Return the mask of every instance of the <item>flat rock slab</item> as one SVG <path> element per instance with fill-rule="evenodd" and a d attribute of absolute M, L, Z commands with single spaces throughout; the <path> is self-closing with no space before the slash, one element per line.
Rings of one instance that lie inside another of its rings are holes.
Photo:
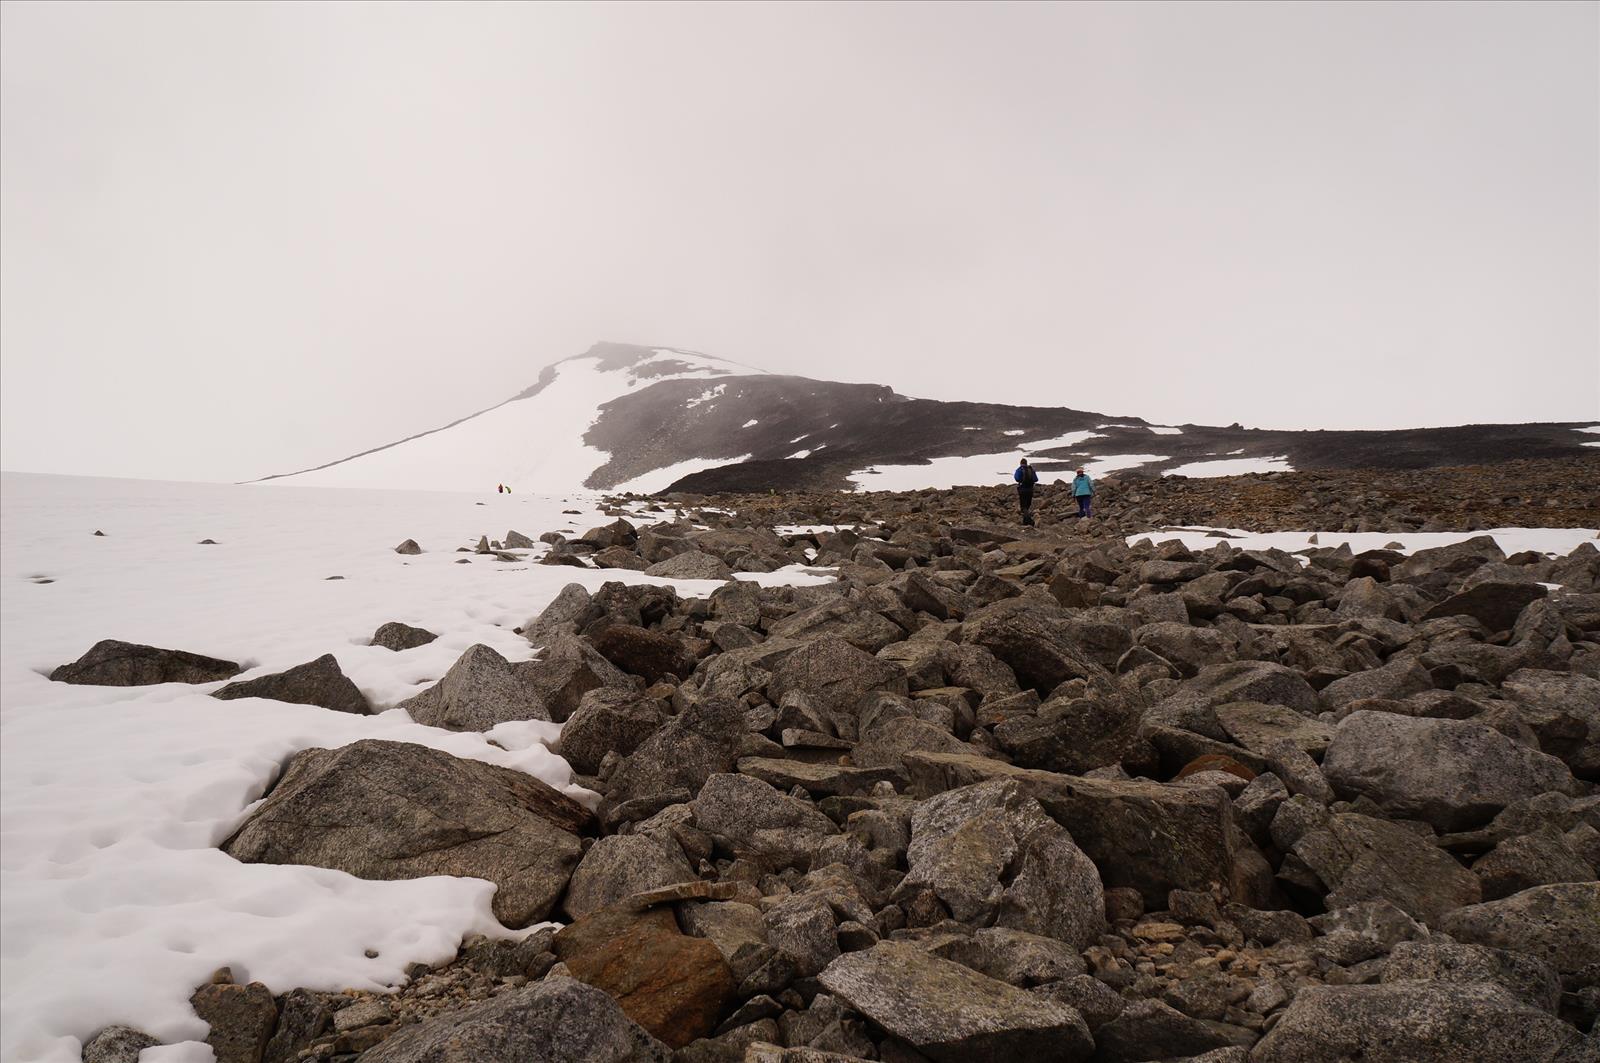
<path fill-rule="evenodd" d="M 1224 731 L 1238 744 L 1253 752 L 1264 755 L 1276 741 L 1288 740 L 1311 756 L 1320 757 L 1332 739 L 1333 726 L 1288 707 L 1254 702 L 1236 702 L 1215 707 L 1214 712 Z"/>
<path fill-rule="evenodd" d="M 365 740 L 337 749 L 307 749 L 295 755 L 269 796 L 221 848 L 242 862 L 312 865 L 375 880 L 407 879 L 439 874 L 480 878 L 495 882 L 494 915 L 509 926 L 523 926 L 546 917 L 565 890 L 582 851 L 577 834 L 594 826 L 589 810 L 528 774 L 409 743 Z"/>
<path fill-rule="evenodd" d="M 1574 1027 L 1517 999 L 1498 985 L 1427 982 L 1396 982 L 1377 985 L 1317 986 L 1301 990 L 1276 1026 L 1251 1052 L 1251 1063 L 1343 1063 L 1355 1059 L 1368 1063 L 1545 1063 L 1558 1058 L 1578 1060 L 1585 1054 L 1561 1055 L 1569 1049 L 1582 1053 L 1583 1035 Z"/>
<path fill-rule="evenodd" d="M 787 790 L 799 785 L 816 797 L 867 793 L 880 781 L 903 782 L 905 774 L 891 767 L 853 767 L 834 764 L 815 764 L 798 760 L 747 756 L 736 763 L 738 772 L 761 780 L 778 789 Z"/>
<path fill-rule="evenodd" d="M 1094 1045 L 1082 1016 L 1074 1009 L 933 956 L 909 943 L 881 942 L 867 951 L 845 954 L 828 965 L 818 977 L 826 989 L 879 1026 L 939 1063 L 1017 1063 L 1023 1059 L 1040 1063 L 1072 1063 L 1090 1058 Z"/>
<path fill-rule="evenodd" d="M 1574 781 L 1568 768 L 1558 759 L 1518 743 L 1485 724 L 1469 720 L 1423 718 L 1363 710 L 1350 713 L 1337 727 L 1322 761 L 1322 771 L 1339 796 L 1349 799 L 1365 795 L 1398 817 L 1421 819 L 1444 831 L 1461 831 L 1482 825 L 1510 803 L 1551 791 L 1574 793 Z"/>
<path fill-rule="evenodd" d="M 232 678 L 242 670 L 237 663 L 179 650 L 171 650 L 107 639 L 97 643 L 75 662 L 57 667 L 50 675 L 51 681 L 88 685 L 137 686 L 176 682 L 192 684 L 208 683 Z"/>
<path fill-rule="evenodd" d="M 354 714 L 370 714 L 371 707 L 366 698 L 349 678 L 344 675 L 332 654 L 325 654 L 312 661 L 281 672 L 239 682 L 230 683 L 214 692 L 212 696 L 224 700 L 253 697 L 290 703 L 311 705 Z"/>

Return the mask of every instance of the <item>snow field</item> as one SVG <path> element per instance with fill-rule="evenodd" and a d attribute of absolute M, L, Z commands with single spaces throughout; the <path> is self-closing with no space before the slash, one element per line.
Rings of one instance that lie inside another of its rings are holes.
<path fill-rule="evenodd" d="M 632 367 L 602 371 L 597 357 L 580 357 L 555 363 L 555 379 L 532 397 L 512 400 L 442 431 L 423 435 L 353 460 L 266 483 L 285 486 L 323 486 L 466 492 L 491 491 L 502 482 L 519 494 L 578 492 L 588 475 L 611 460 L 609 453 L 582 442 L 603 405 L 638 388 L 661 381 L 761 372 L 741 366 L 671 349 L 658 349 L 653 357 Z M 721 395 L 726 386 L 717 384 L 687 404 L 692 407 Z M 649 368 L 682 362 L 689 368 L 648 376 Z M 654 482 L 660 477 L 648 473 L 632 482 Z"/>
<path fill-rule="evenodd" d="M 1212 460 L 1190 463 L 1168 470 L 1167 474 L 1197 478 L 1218 477 L 1269 472 L 1294 471 L 1292 466 L 1285 457 L 1268 458 L 1245 458 Z"/>
<path fill-rule="evenodd" d="M 540 566 L 454 552 L 482 535 L 585 529 L 606 522 L 590 497 L 438 493 L 186 484 L 4 474 L 0 482 L 0 1056 L 7 1063 L 78 1060 L 81 1040 L 115 1021 L 137 1026 L 167 1041 L 202 1038 L 206 1029 L 186 1003 L 191 990 L 222 965 L 273 988 L 378 989 L 400 982 L 407 963 L 445 961 L 467 933 L 508 934 L 489 913 L 493 886 L 481 880 L 440 877 L 379 883 L 317 868 L 240 864 L 217 850 L 295 751 L 371 738 L 410 741 L 528 772 L 582 798 L 565 763 L 546 748 L 560 728 L 536 722 L 503 724 L 487 735 L 459 734 L 414 724 L 399 710 L 364 717 L 259 699 L 219 701 L 206 695 L 222 684 L 101 687 L 51 683 L 46 674 L 105 637 L 199 652 L 246 664 L 246 679 L 331 654 L 377 709 L 393 705 L 437 680 L 469 645 L 483 642 L 514 661 L 533 657 L 533 647 L 513 631 L 570 583 L 671 583 L 687 594 L 709 594 L 716 581 L 666 581 L 627 571 Z M 379 624 L 395 619 L 439 634 L 428 646 L 400 653 L 365 644 Z M 210 1059 L 210 1049 L 195 1040 L 146 1053 L 167 1063 Z M 798 568 L 759 576 L 761 583 L 826 582 L 830 575 Z M 426 552 L 406 558 L 391 549 L 409 536 Z"/>

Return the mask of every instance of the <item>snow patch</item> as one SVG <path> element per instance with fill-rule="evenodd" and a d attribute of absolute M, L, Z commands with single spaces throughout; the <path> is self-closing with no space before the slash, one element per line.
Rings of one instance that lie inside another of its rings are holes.
<path fill-rule="evenodd" d="M 1083 468 L 1091 477 L 1155 462 L 1166 461 L 1166 456 L 1150 454 L 1122 454 L 1120 455 L 1108 455 L 1084 463 Z"/>
<path fill-rule="evenodd" d="M 1285 457 L 1261 458 L 1223 459 L 1190 463 L 1168 471 L 1168 475 L 1176 475 L 1199 478 L 1216 477 L 1268 472 L 1295 471 Z"/>
<path fill-rule="evenodd" d="M 376 707 L 391 706 L 436 681 L 468 646 L 483 642 L 512 660 L 529 660 L 534 648 L 513 631 L 573 581 L 595 589 L 608 580 L 676 586 L 684 593 L 705 594 L 716 581 L 667 581 L 630 571 L 511 565 L 453 552 L 481 536 L 605 523 L 595 496 L 471 495 L 457 493 L 183 484 L 6 473 L 0 477 L 0 886 L 0 1060 L 78 1061 L 81 1040 L 113 1021 L 138 1026 L 169 1042 L 203 1038 L 207 1029 L 186 1003 L 193 988 L 222 964 L 273 989 L 381 989 L 400 982 L 408 963 L 446 961 L 467 933 L 511 936 L 492 918 L 490 883 L 447 876 L 380 883 L 318 868 L 238 863 L 218 850 L 294 751 L 372 738 L 414 742 L 526 772 L 576 794 L 567 765 L 546 748 L 553 724 L 507 724 L 493 730 L 494 740 L 415 725 L 401 711 L 359 716 L 259 699 L 217 701 L 207 695 L 218 686 L 95 687 L 52 683 L 43 675 L 107 636 L 251 663 L 245 677 L 274 672 L 329 653 Z M 418 625 L 441 636 L 426 646 L 400 653 L 366 645 L 374 629 L 391 619 Z M 831 570 L 795 567 L 749 577 L 760 584 L 829 582 Z M 209 1059 L 209 1050 L 195 1040 L 160 1050 L 164 1059 Z M 391 548 L 410 536 L 426 551 L 407 558 Z"/>
<path fill-rule="evenodd" d="M 1163 426 L 1147 426 L 1149 431 L 1155 434 L 1162 435 L 1179 435 L 1183 434 L 1183 430 L 1177 427 Z"/>
<path fill-rule="evenodd" d="M 726 392 L 726 385 L 717 385 L 714 387 L 706 390 L 698 396 L 687 401 L 686 408 L 691 409 L 720 397 Z"/>
<path fill-rule="evenodd" d="M 673 483 L 685 476 L 730 464 L 737 464 L 751 459 L 751 453 L 736 457 L 722 458 L 694 458 L 658 468 L 619 484 L 613 490 L 620 492 L 628 492 L 649 494 L 664 490 Z"/>
<path fill-rule="evenodd" d="M 1001 433 L 1006 436 L 1020 436 L 1026 434 L 1026 430 L 1020 429 L 1016 430 L 1008 430 Z"/>
<path fill-rule="evenodd" d="M 813 452 L 809 449 L 803 449 L 787 456 L 787 459 L 803 459 L 809 456 Z"/>
<path fill-rule="evenodd" d="M 760 424 L 759 419 L 749 419 L 741 427 L 743 430 Z"/>

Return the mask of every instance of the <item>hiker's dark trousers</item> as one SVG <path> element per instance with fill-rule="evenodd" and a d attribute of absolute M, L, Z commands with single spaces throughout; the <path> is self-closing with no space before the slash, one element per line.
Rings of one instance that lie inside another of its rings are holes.
<path fill-rule="evenodd" d="M 1088 495 L 1075 496 L 1078 506 L 1078 517 L 1087 517 L 1091 516 L 1091 506 L 1092 496 Z"/>
<path fill-rule="evenodd" d="M 1033 485 L 1029 484 L 1019 484 L 1017 488 L 1018 493 L 1020 510 L 1023 515 L 1027 515 L 1030 513 L 1033 501 Z"/>

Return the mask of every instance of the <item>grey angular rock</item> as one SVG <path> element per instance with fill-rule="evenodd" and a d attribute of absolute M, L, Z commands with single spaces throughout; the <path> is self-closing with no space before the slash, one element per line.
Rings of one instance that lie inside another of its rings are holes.
<path fill-rule="evenodd" d="M 1555 884 L 1531 888 L 1509 897 L 1457 909 L 1442 920 L 1439 927 L 1457 940 L 1535 956 L 1550 964 L 1566 979 L 1574 979 L 1581 984 L 1594 985 L 1600 963 L 1600 882 Z"/>
<path fill-rule="evenodd" d="M 959 921 L 980 926 L 997 925 L 1055 938 L 1081 950 L 1105 931 L 1103 888 L 1095 865 L 1074 843 L 1071 836 L 1013 781 L 993 781 L 953 790 L 919 803 L 912 814 L 912 836 L 908 852 L 909 870 L 898 890 L 907 897 L 924 888 L 933 892 Z"/>
<path fill-rule="evenodd" d="M 1564 833 L 1555 827 L 1547 825 L 1539 830 L 1503 840 L 1495 848 L 1472 865 L 1472 870 L 1481 880 L 1484 900 L 1497 900 L 1535 886 L 1564 882 L 1586 882 L 1595 880 L 1595 868 L 1570 846 Z"/>
<path fill-rule="evenodd" d="M 641 834 L 603 836 L 589 848 L 573 873 L 561 907 L 569 918 L 576 919 L 638 893 L 695 879 L 695 873 L 678 846 Z"/>
<path fill-rule="evenodd" d="M 1271 868 L 1238 826 L 1228 794 L 1217 788 L 1162 784 L 1142 779 L 1105 779 L 1073 776 L 1021 768 L 973 755 L 932 751 L 905 754 L 913 794 L 929 795 L 988 779 L 1015 779 L 1056 821 L 1068 827 L 1075 843 L 1094 861 L 1106 888 L 1126 886 L 1138 889 L 1151 910 L 1164 908 L 1169 894 L 1174 889 L 1208 890 L 1212 883 L 1221 883 L 1231 896 L 1249 903 L 1265 904 L 1271 891 Z"/>
<path fill-rule="evenodd" d="M 1427 839 L 1398 824 L 1353 813 L 1331 815 L 1325 827 L 1311 831 L 1294 843 L 1290 853 L 1312 870 L 1327 888 L 1326 905 L 1331 910 L 1374 900 L 1386 900 L 1414 918 L 1434 927 L 1450 911 L 1475 903 L 1482 897 L 1477 878 Z"/>
<path fill-rule="evenodd" d="M 398 622 L 388 622 L 379 627 L 370 640 L 370 645 L 379 646 L 398 652 L 426 645 L 436 639 L 437 635 L 422 628 L 408 625 Z"/>
<path fill-rule="evenodd" d="M 854 719 L 862 698 L 868 693 L 879 691 L 902 695 L 908 693 L 909 687 L 905 671 L 896 663 L 878 658 L 838 637 L 820 636 L 788 653 L 776 666 L 767 689 L 769 698 L 777 705 L 794 692 L 803 693 L 814 707 L 837 722 Z"/>
<path fill-rule="evenodd" d="M 1153 707 L 1146 715 L 1147 722 L 1162 722 L 1220 740 L 1228 739 L 1214 713 L 1216 706 L 1245 701 L 1284 706 L 1309 715 L 1320 708 L 1316 692 L 1297 671 L 1276 663 L 1261 661 L 1236 661 L 1206 666 L 1192 679 L 1187 680 L 1176 692 Z"/>
<path fill-rule="evenodd" d="M 509 662 L 490 646 L 479 644 L 468 648 L 437 683 L 399 705 L 417 723 L 459 731 L 486 731 L 501 723 L 514 720 L 551 720 L 550 711 L 539 696 L 518 678 Z"/>
<path fill-rule="evenodd" d="M 732 580 L 733 570 L 716 556 L 692 548 L 651 565 L 643 571 L 648 575 L 676 579 Z"/>
<path fill-rule="evenodd" d="M 500 994 L 486 1002 L 445 1014 L 397 1033 L 363 1055 L 363 1063 L 491 1063 L 527 1060 L 542 1063 L 669 1063 L 673 1052 L 626 1016 L 619 1005 L 603 991 L 569 978 L 553 975 L 538 982 Z"/>
<path fill-rule="evenodd" d="M 545 917 L 565 889 L 581 850 L 575 832 L 593 824 L 589 811 L 530 775 L 408 743 L 365 740 L 337 749 L 307 749 L 292 757 L 280 780 L 222 849 L 246 863 L 304 864 L 340 870 L 364 879 L 389 880 L 444 874 L 487 879 L 498 886 L 492 909 L 505 924 L 518 927 Z"/>
<path fill-rule="evenodd" d="M 1361 671 L 1337 680 L 1322 689 L 1322 699 L 1333 709 L 1364 698 L 1385 698 L 1399 700 L 1433 688 L 1433 682 L 1427 670 L 1414 658 L 1397 658 L 1379 668 Z"/>
<path fill-rule="evenodd" d="M 1300 990 L 1280 1020 L 1251 1053 L 1251 1063 L 1344 1063 L 1353 1059 L 1377 1063 L 1549 1063 L 1582 1044 L 1578 1030 L 1545 1012 L 1529 1006 L 1497 985 L 1402 981 L 1373 985 L 1315 986 Z"/>
<path fill-rule="evenodd" d="M 762 832 L 791 831 L 820 836 L 837 833 L 837 826 L 813 805 L 781 793 L 766 783 L 749 776 L 730 773 L 719 773 L 709 776 L 691 804 L 694 825 L 699 829 L 740 846 L 750 846 L 759 843 Z"/>
<path fill-rule="evenodd" d="M 771 637 L 801 641 L 829 638 L 839 638 L 867 654 L 874 654 L 889 644 L 904 639 L 906 633 L 897 624 L 878 613 L 851 600 L 837 599 L 801 610 L 772 624 L 768 631 Z"/>
<path fill-rule="evenodd" d="M 633 691 L 601 686 L 584 694 L 577 708 L 563 725 L 554 749 L 580 774 L 595 775 L 607 753 L 614 752 L 624 757 L 629 755 L 668 719 L 656 702 L 644 698 Z"/>
<path fill-rule="evenodd" d="M 1066 680 L 1091 676 L 1106 677 L 1105 670 L 1076 643 L 1063 620 L 1041 611 L 1009 607 L 1008 602 L 979 611 L 963 625 L 963 643 L 987 650 L 1012 670 L 1020 686 L 1034 689 L 1045 697 Z"/>
<path fill-rule="evenodd" d="M 1096 1063 L 1123 1063 L 1193 1056 L 1218 1048 L 1250 1043 L 1254 1036 L 1250 1031 L 1190 1017 L 1158 1000 L 1144 999 L 1131 1002 L 1113 1019 L 1098 1028 L 1095 1032 L 1097 1046 Z"/>
<path fill-rule="evenodd" d="M 817 974 L 841 954 L 836 937 L 837 920 L 827 900 L 816 894 L 798 894 L 783 898 L 766 911 L 764 919 L 766 940 L 792 964 L 797 975 L 806 978 Z"/>
<path fill-rule="evenodd" d="M 131 1027 L 120 1025 L 112 1025 L 101 1030 L 83 1046 L 82 1063 L 137 1063 L 140 1052 L 145 1048 L 162 1044 L 157 1038 Z"/>
<path fill-rule="evenodd" d="M 1286 738 L 1312 757 L 1321 757 L 1332 737 L 1334 726 L 1284 706 L 1263 704 L 1256 702 L 1235 702 L 1216 706 L 1214 710 L 1216 718 L 1227 735 L 1241 746 L 1254 752 L 1264 754 L 1269 744 Z"/>
<path fill-rule="evenodd" d="M 745 730 L 744 714 L 737 703 L 720 697 L 690 703 L 681 713 L 654 731 L 620 764 L 608 780 L 608 799 L 614 804 L 683 789 L 695 794 L 712 774 L 732 771 Z"/>
<path fill-rule="evenodd" d="M 581 583 L 566 584 L 559 593 L 540 613 L 522 624 L 522 634 L 532 645 L 541 646 L 562 634 L 573 634 L 603 614 L 601 607 L 595 604 L 592 595 Z"/>
<path fill-rule="evenodd" d="M 880 1027 L 938 1063 L 1011 1063 L 1023 1059 L 1045 1063 L 1072 1063 L 1088 1059 L 1095 1046 L 1086 1025 L 1077 1011 L 933 956 L 907 943 L 881 942 L 866 951 L 846 954 L 833 961 L 818 977 L 824 987 Z"/>
<path fill-rule="evenodd" d="M 546 718 L 558 723 L 565 722 L 578 707 L 584 695 L 597 688 L 608 687 L 630 691 L 636 688 L 634 681 L 605 658 L 585 639 L 569 635 L 557 635 L 548 642 L 537 660 L 517 663 L 511 667 L 518 680 L 530 689 L 549 714 Z"/>
<path fill-rule="evenodd" d="M 50 674 L 51 681 L 85 685 L 138 686 L 173 682 L 195 684 L 212 682 L 231 678 L 242 670 L 237 663 L 183 651 L 165 649 L 107 639 L 98 642 L 76 661 L 56 668 Z"/>
<path fill-rule="evenodd" d="M 1422 819 L 1443 830 L 1463 830 L 1483 824 L 1513 801 L 1551 791 L 1572 792 L 1575 783 L 1568 768 L 1559 760 L 1519 744 L 1490 727 L 1472 721 L 1420 718 L 1363 710 L 1352 713 L 1339 723 L 1322 761 L 1322 772 L 1339 796 L 1351 798 L 1362 794 L 1398 816 Z"/>
<path fill-rule="evenodd" d="M 312 661 L 280 672 L 249 680 L 230 683 L 213 692 L 212 696 L 224 700 L 253 697 L 290 703 L 312 705 L 354 714 L 370 714 L 371 708 L 363 693 L 343 674 L 333 654 L 325 654 Z"/>
<path fill-rule="evenodd" d="M 395 553 L 403 555 L 416 555 L 421 554 L 422 550 L 415 540 L 408 538 L 394 548 Z"/>
<path fill-rule="evenodd" d="M 1422 616 L 1424 620 L 1457 615 L 1465 615 L 1479 621 L 1490 632 L 1511 630 L 1525 606 L 1548 595 L 1546 589 L 1541 583 L 1489 580 L 1471 586 L 1435 605 Z"/>
<path fill-rule="evenodd" d="M 1561 985 L 1555 969 L 1537 957 L 1484 946 L 1436 939 L 1400 942 L 1393 947 L 1380 977 L 1380 982 L 1427 981 L 1461 984 L 1490 983 L 1499 985 L 1523 1002 L 1555 1014 L 1560 1003 Z"/>

